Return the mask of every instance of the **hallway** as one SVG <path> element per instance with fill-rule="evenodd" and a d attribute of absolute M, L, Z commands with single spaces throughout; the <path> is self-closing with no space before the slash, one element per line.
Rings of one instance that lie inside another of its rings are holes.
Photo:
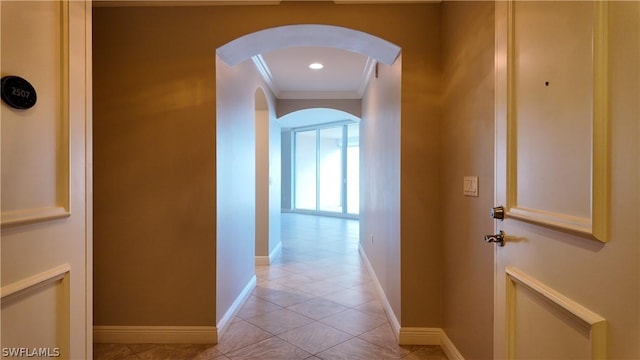
<path fill-rule="evenodd" d="M 325 359 L 405 359 L 409 360 L 426 359 L 441 360 L 447 358 L 438 346 L 398 346 L 366 268 L 358 252 L 359 223 L 353 220 L 294 214 L 282 214 L 282 253 L 272 265 L 256 267 L 257 286 L 217 345 L 94 344 L 94 356 L 96 360 L 207 359 L 257 359 L 262 360 Z"/>

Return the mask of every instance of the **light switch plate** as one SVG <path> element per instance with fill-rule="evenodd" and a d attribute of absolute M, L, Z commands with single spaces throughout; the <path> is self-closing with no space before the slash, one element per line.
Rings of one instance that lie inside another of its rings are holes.
<path fill-rule="evenodd" d="M 476 176 L 465 176 L 464 179 L 463 192 L 464 196 L 474 197 L 478 197 L 478 177 Z"/>

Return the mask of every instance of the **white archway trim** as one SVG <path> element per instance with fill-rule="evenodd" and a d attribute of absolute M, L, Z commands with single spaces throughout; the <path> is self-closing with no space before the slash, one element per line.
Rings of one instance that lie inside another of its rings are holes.
<path fill-rule="evenodd" d="M 305 46 L 331 47 L 355 52 L 372 58 L 387 65 L 392 65 L 400 53 L 401 48 L 392 43 L 367 33 L 342 27 L 328 25 L 307 24 L 303 25 L 291 25 L 272 28 L 259 31 L 243 36 L 224 45 L 217 49 L 218 56 L 229 66 L 234 66 L 257 55 L 281 48 Z"/>

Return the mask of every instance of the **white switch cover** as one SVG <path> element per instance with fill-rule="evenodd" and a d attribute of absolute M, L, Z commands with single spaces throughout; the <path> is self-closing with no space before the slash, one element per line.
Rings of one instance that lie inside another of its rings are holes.
<path fill-rule="evenodd" d="M 478 197 L 478 177 L 476 176 L 465 176 L 464 179 L 463 192 L 464 196 L 477 197 Z"/>

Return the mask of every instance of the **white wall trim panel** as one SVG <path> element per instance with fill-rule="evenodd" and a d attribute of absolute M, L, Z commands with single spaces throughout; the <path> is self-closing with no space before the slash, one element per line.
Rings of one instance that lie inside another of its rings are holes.
<path fill-rule="evenodd" d="M 279 242 L 277 246 L 274 249 L 269 255 L 270 256 L 256 256 L 255 258 L 255 262 L 257 266 L 267 266 L 274 262 L 275 259 L 280 255 L 282 248 L 282 242 Z"/>
<path fill-rule="evenodd" d="M 249 297 L 251 293 L 256 286 L 257 279 L 255 274 L 246 285 L 232 304 L 225 314 L 217 324 L 217 334 L 219 339 L 228 328 L 231 323 L 233 318 L 243 305 Z"/>
<path fill-rule="evenodd" d="M 507 147 L 506 151 L 507 181 L 506 213 L 507 217 L 606 242 L 608 238 L 609 208 L 609 180 L 610 166 L 609 162 L 608 77 L 608 42 L 608 5 L 606 1 L 594 1 L 593 36 L 593 74 L 592 143 L 591 166 L 591 207 L 590 216 L 584 218 L 538 209 L 532 209 L 519 206 L 517 195 L 517 118 L 516 82 L 518 75 L 516 69 L 516 45 L 515 26 L 516 18 L 514 0 L 508 3 L 507 58 Z"/>
<path fill-rule="evenodd" d="M 515 344 L 516 332 L 515 323 L 516 289 L 516 285 L 521 285 L 556 305 L 562 310 L 574 318 L 579 320 L 590 329 L 591 359 L 606 359 L 606 320 L 602 317 L 573 300 L 565 296 L 518 269 L 509 265 L 506 269 L 507 281 L 506 296 L 507 348 L 507 358 L 515 358 Z"/>
<path fill-rule="evenodd" d="M 378 279 L 369 260 L 366 255 L 363 248 L 359 244 L 359 252 L 368 270 L 369 274 L 373 281 L 378 297 L 381 301 L 386 315 L 389 320 L 396 338 L 400 340 L 400 329 L 401 331 L 400 323 L 395 314 Z"/>
<path fill-rule="evenodd" d="M 94 326 L 93 331 L 94 343 L 155 343 L 159 344 L 166 343 L 216 344 L 218 339 L 216 327 L 212 326 Z"/>

